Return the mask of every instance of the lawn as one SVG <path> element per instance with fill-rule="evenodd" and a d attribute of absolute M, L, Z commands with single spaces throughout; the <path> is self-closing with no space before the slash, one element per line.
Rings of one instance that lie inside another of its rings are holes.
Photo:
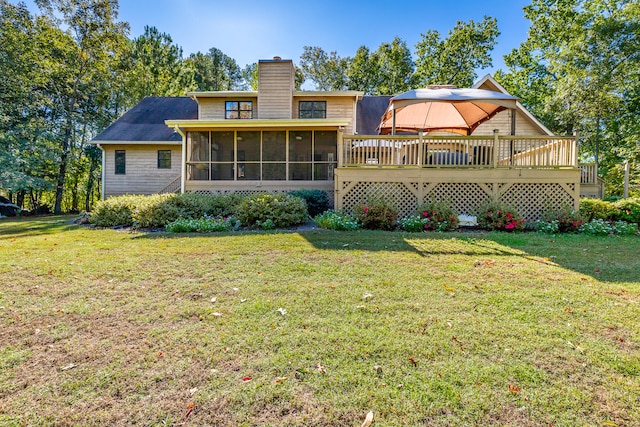
<path fill-rule="evenodd" d="M 153 426 L 360 426 L 369 410 L 374 412 L 374 426 L 638 426 L 640 422 L 640 238 L 494 233 L 409 234 L 397 232 L 359 232 L 303 231 L 173 235 L 71 226 L 71 217 L 0 220 L 0 426 L 134 425 Z"/>

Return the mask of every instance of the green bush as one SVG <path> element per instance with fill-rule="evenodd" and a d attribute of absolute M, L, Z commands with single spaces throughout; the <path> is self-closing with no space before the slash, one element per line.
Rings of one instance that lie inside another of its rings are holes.
<path fill-rule="evenodd" d="M 477 217 L 479 226 L 488 230 L 511 231 L 520 231 L 525 229 L 525 222 L 520 216 L 516 209 L 496 200 L 492 200 L 480 206 Z"/>
<path fill-rule="evenodd" d="M 358 221 L 353 216 L 332 210 L 328 210 L 316 216 L 315 215 L 314 220 L 319 227 L 326 229 L 343 231 L 344 230 L 355 230 L 359 229 Z"/>
<path fill-rule="evenodd" d="M 181 198 L 181 195 L 169 194 L 159 194 L 144 197 L 140 199 L 137 206 L 133 209 L 132 213 L 133 225 L 139 228 L 163 227 L 167 224 L 178 219 L 181 215 L 181 211 L 176 205 L 175 200 Z"/>
<path fill-rule="evenodd" d="M 410 215 L 412 216 L 405 217 L 399 220 L 399 225 L 401 229 L 411 233 L 423 232 L 428 225 L 430 221 L 426 218 L 424 218 L 420 215 Z"/>
<path fill-rule="evenodd" d="M 90 215 L 90 222 L 101 227 L 130 226 L 133 224 L 132 211 L 145 196 L 129 195 L 106 198 L 96 203 L 93 210 Z"/>
<path fill-rule="evenodd" d="M 312 218 L 330 209 L 331 205 L 327 191 L 319 190 L 309 190 L 303 189 L 287 192 L 290 195 L 301 198 L 306 201 L 308 213 Z"/>
<path fill-rule="evenodd" d="M 304 223 L 308 218 L 306 203 L 303 199 L 286 194 L 272 195 L 274 194 L 258 194 L 243 199 L 237 207 L 236 216 L 244 226 L 256 226 L 265 228 L 271 225 L 267 220 L 271 221 L 274 227 L 282 228 Z"/>
<path fill-rule="evenodd" d="M 364 229 L 370 229 L 393 230 L 399 213 L 392 203 L 382 198 L 371 198 L 365 202 L 358 205 L 354 208 L 354 215 Z"/>
<path fill-rule="evenodd" d="M 163 227 L 179 218 L 192 219 L 201 218 L 205 216 L 218 217 L 225 217 L 234 215 L 237 206 L 244 196 L 234 194 L 216 195 L 187 194 L 168 194 L 144 196 L 124 196 L 112 197 L 98 203 L 91 214 L 91 222 L 100 226 L 134 226 L 142 228 Z"/>
<path fill-rule="evenodd" d="M 598 199 L 584 198 L 580 200 L 579 213 L 583 216 L 586 221 L 590 221 L 594 219 L 601 219 L 606 220 L 613 217 L 615 208 L 614 203 Z"/>
<path fill-rule="evenodd" d="M 429 231 L 451 231 L 459 228 L 459 223 L 458 214 L 450 204 L 444 202 L 428 201 L 417 208 L 417 214 L 422 218 L 427 220 L 424 230 Z"/>
<path fill-rule="evenodd" d="M 625 221 L 619 221 L 611 223 L 603 220 L 604 219 L 595 219 L 583 225 L 580 229 L 581 232 L 592 235 L 603 235 L 616 234 L 627 235 L 636 234 L 638 231 L 638 225 L 634 223 L 630 223 Z"/>
<path fill-rule="evenodd" d="M 180 218 L 172 222 L 167 224 L 165 228 L 167 232 L 175 233 L 190 232 L 220 232 L 236 230 L 240 227 L 240 222 L 233 217 L 221 218 L 204 217 L 200 219 L 192 219 Z"/>
<path fill-rule="evenodd" d="M 558 226 L 558 230 L 560 233 L 573 232 L 577 232 L 585 222 L 584 216 L 579 212 L 570 207 L 565 207 L 558 210 L 549 212 L 544 215 L 543 219 L 548 222 L 557 221 Z"/>
<path fill-rule="evenodd" d="M 640 199 L 636 198 L 628 198 L 626 199 L 622 199 L 614 203 L 615 210 L 615 214 L 611 219 L 621 220 L 632 223 L 640 223 Z"/>

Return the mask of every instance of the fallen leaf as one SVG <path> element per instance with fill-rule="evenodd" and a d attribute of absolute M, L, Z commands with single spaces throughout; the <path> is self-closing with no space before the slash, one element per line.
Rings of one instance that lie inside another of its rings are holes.
<path fill-rule="evenodd" d="M 329 285 L 329 288 L 332 289 L 336 289 L 336 286 L 332 285 Z"/>
<path fill-rule="evenodd" d="M 508 386 L 508 391 L 513 394 L 516 395 L 520 393 L 521 389 L 521 387 L 509 383 Z"/>
<path fill-rule="evenodd" d="M 242 381 L 246 383 L 252 381 L 252 377 L 246 376 L 247 377 L 243 377 L 242 380 Z"/>
<path fill-rule="evenodd" d="M 195 407 L 195 404 L 194 403 L 190 403 L 187 405 L 187 409 L 191 409 Z"/>
<path fill-rule="evenodd" d="M 448 285 L 443 285 L 444 289 L 448 291 L 453 291 L 456 290 L 452 287 L 446 286 Z"/>
<path fill-rule="evenodd" d="M 564 311 L 568 313 L 572 313 L 573 312 L 571 308 L 567 307 L 566 308 L 565 306 Z"/>
<path fill-rule="evenodd" d="M 368 427 L 372 425 L 373 421 L 373 412 L 371 411 L 369 412 L 368 412 L 363 423 L 362 423 L 361 427 Z"/>
<path fill-rule="evenodd" d="M 71 364 L 61 367 L 61 371 L 64 371 L 72 369 L 78 366 L 72 363 Z"/>
<path fill-rule="evenodd" d="M 210 301 L 211 303 L 215 303 L 217 302 L 217 298 L 216 297 L 212 297 Z"/>
<path fill-rule="evenodd" d="M 408 360 L 412 363 L 414 367 L 416 367 L 418 363 L 413 357 L 409 357 Z"/>
<path fill-rule="evenodd" d="M 601 273 L 601 270 L 600 269 L 596 269 L 594 272 L 598 274 L 599 273 Z"/>
<path fill-rule="evenodd" d="M 325 367 L 320 364 L 317 364 L 315 368 L 316 368 L 319 373 L 323 374 L 327 374 Z"/>
<path fill-rule="evenodd" d="M 189 393 L 192 395 L 196 394 L 196 393 L 200 390 L 196 387 L 189 389 Z"/>
<path fill-rule="evenodd" d="M 287 380 L 289 378 L 287 377 L 279 377 L 275 379 L 275 383 L 278 384 L 283 382 Z"/>

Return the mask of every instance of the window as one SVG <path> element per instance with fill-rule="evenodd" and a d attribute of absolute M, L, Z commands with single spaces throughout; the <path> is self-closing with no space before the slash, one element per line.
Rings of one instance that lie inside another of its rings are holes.
<path fill-rule="evenodd" d="M 158 150 L 157 155 L 157 165 L 158 169 L 171 169 L 171 150 Z"/>
<path fill-rule="evenodd" d="M 299 118 L 304 119 L 326 118 L 326 101 L 299 101 Z"/>
<path fill-rule="evenodd" d="M 226 101 L 225 106 L 225 119 L 252 119 L 253 110 L 251 101 Z"/>
<path fill-rule="evenodd" d="M 124 150 L 116 150 L 115 153 L 115 174 L 125 174 L 126 172 L 126 151 Z"/>

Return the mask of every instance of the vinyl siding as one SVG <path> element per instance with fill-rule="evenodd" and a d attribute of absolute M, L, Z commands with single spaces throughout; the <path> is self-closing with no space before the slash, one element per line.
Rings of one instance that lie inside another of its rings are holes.
<path fill-rule="evenodd" d="M 348 135 L 353 134 L 353 126 L 355 97 L 332 97 L 323 99 L 318 97 L 294 97 L 294 118 L 299 118 L 299 103 L 302 101 L 326 101 L 326 118 L 331 119 L 347 118 L 351 119 L 351 123 L 345 128 L 344 133 Z"/>
<path fill-rule="evenodd" d="M 181 174 L 181 145 L 110 145 L 103 146 L 105 159 L 104 187 L 105 197 L 127 194 L 156 194 Z M 126 173 L 122 175 L 115 175 L 115 150 L 124 150 L 126 154 Z M 171 150 L 171 169 L 157 169 L 157 150 Z"/>
<path fill-rule="evenodd" d="M 199 109 L 199 114 L 198 119 L 203 120 L 225 120 L 225 101 L 251 101 L 253 110 L 253 118 L 258 118 L 258 113 L 257 98 L 200 98 L 198 99 Z"/>
<path fill-rule="evenodd" d="M 480 125 L 473 133 L 473 136 L 492 135 L 494 129 L 498 129 L 501 136 L 502 135 L 511 135 L 511 110 L 506 110 L 499 113 L 488 121 Z M 531 123 L 523 114 L 516 112 L 516 119 L 515 134 L 521 136 L 533 136 L 546 135 L 539 128 Z"/>
<path fill-rule="evenodd" d="M 258 111 L 257 117 L 261 119 L 292 119 L 292 96 L 294 88 L 294 69 L 291 61 L 275 61 L 273 62 L 260 62 L 259 67 Z"/>

